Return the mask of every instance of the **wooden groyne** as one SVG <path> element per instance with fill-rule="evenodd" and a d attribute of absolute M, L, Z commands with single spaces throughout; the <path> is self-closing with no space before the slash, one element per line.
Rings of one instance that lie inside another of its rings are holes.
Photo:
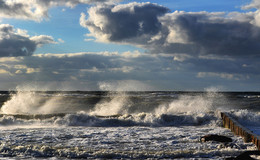
<path fill-rule="evenodd" d="M 227 113 L 221 112 L 221 117 L 223 121 L 223 125 L 225 128 L 229 128 L 232 132 L 239 136 L 243 137 L 245 142 L 251 142 L 255 144 L 259 151 L 260 149 L 260 136 L 259 136 L 255 134 L 251 131 L 248 129 L 244 127 Z"/>

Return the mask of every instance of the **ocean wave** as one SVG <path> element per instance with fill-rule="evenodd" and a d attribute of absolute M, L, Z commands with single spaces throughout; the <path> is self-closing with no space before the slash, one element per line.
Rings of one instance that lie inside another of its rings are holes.
<path fill-rule="evenodd" d="M 230 112 L 233 117 L 240 123 L 243 125 L 248 126 L 258 126 L 259 128 L 260 124 L 260 112 L 253 112 L 246 109 L 242 109 L 240 110 L 232 111 Z"/>
<path fill-rule="evenodd" d="M 236 96 L 240 98 L 253 99 L 259 99 L 260 97 L 260 95 L 257 93 L 253 93 L 249 94 L 242 94 Z"/>
<path fill-rule="evenodd" d="M 141 126 L 151 126 L 155 127 L 168 126 L 184 126 L 203 125 L 214 124 L 219 125 L 219 120 L 214 113 L 208 113 L 186 114 L 162 114 L 158 115 L 149 113 L 129 114 L 122 115 L 104 116 L 90 115 L 84 112 L 78 112 L 80 113 L 70 114 L 61 113 L 59 114 L 48 114 L 26 115 L 4 115 L 6 114 L 0 116 L 0 126 L 19 125 L 42 125 L 71 126 L 97 127 L 118 127 Z"/>
<path fill-rule="evenodd" d="M 206 149 L 193 149 L 195 148 L 172 150 L 159 150 L 161 149 L 153 150 L 145 150 L 147 149 L 139 150 L 133 150 L 111 149 L 91 149 L 84 147 L 59 147 L 44 145 L 8 146 L 0 145 L 0 152 L 2 157 L 7 157 L 8 159 L 11 157 L 18 157 L 18 159 L 33 159 L 41 158 L 42 159 L 85 159 L 174 159 L 178 159 L 181 157 L 185 157 L 185 159 L 193 159 L 194 157 L 198 157 L 202 159 L 219 159 L 219 155 L 221 155 L 221 157 L 228 157 L 237 155 L 238 149 L 236 148 L 218 150 L 210 149 L 212 150 Z M 218 156 L 214 157 L 216 154 Z"/>
<path fill-rule="evenodd" d="M 85 92 L 52 92 L 20 91 L 18 91 L 10 94 L 10 98 L 8 100 L 4 100 L 1 108 L 1 112 L 7 114 L 46 114 L 66 112 L 67 113 L 74 113 L 80 111 L 91 112 L 91 114 L 103 115 L 112 114 L 134 114 L 142 112 L 165 114 L 173 114 L 181 112 L 188 112 L 186 111 L 197 112 L 215 110 L 215 104 L 225 100 L 221 94 L 209 92 L 192 94 L 192 93 L 179 94 L 174 92 L 95 92 L 91 93 Z"/>

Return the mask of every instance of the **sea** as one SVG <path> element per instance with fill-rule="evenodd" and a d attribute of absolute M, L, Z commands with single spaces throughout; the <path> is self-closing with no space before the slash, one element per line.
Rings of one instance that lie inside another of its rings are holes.
<path fill-rule="evenodd" d="M 0 91 L 0 159 L 223 159 L 237 156 L 243 152 L 257 149 L 253 143 L 245 143 L 242 138 L 233 134 L 230 130 L 223 127 L 219 112 L 227 112 L 231 115 L 243 125 L 260 136 L 260 92 L 224 92 L 214 91 L 192 92 L 164 91 L 145 91 L 141 92 L 127 91 L 11 91 Z M 233 139 L 231 143 L 209 142 L 201 142 L 199 138 L 209 134 L 215 134 L 227 136 Z"/>

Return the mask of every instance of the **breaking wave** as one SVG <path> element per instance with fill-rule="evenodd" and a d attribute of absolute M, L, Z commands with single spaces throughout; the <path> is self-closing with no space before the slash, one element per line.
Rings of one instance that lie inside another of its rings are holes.
<path fill-rule="evenodd" d="M 259 127 L 260 125 L 260 112 L 253 112 L 246 109 L 242 109 L 240 110 L 232 111 L 230 112 L 233 117 L 238 120 L 238 122 L 242 124 L 242 125 L 249 126 L 255 126 Z"/>
<path fill-rule="evenodd" d="M 37 115 L 1 115 L 0 122 L 0 126 L 19 125 L 40 125 L 44 126 L 48 125 L 63 126 L 73 126 L 96 127 L 115 127 L 138 126 L 151 126 L 155 127 L 170 126 L 206 125 L 210 124 L 214 124 L 219 125 L 220 123 L 218 119 L 214 113 L 210 113 L 186 114 L 178 114 L 174 115 L 166 114 L 157 115 L 149 113 L 142 113 L 130 115 L 126 114 L 124 115 L 102 116 L 95 116 L 82 112 L 74 114 L 59 114 Z"/>
<path fill-rule="evenodd" d="M 221 107 L 221 102 L 225 101 L 225 97 L 221 94 L 215 91 L 211 91 L 198 93 L 194 92 L 186 93 L 164 92 L 125 92 L 121 91 L 117 92 L 82 92 L 70 92 L 62 93 L 56 92 L 54 93 L 31 91 L 18 90 L 11 94 L 9 100 L 5 102 L 1 108 L 0 125 L 4 126 L 9 125 L 53 125 L 97 127 L 138 126 L 160 126 L 205 125 L 210 124 L 219 125 L 219 121 L 215 113 L 216 109 Z"/>

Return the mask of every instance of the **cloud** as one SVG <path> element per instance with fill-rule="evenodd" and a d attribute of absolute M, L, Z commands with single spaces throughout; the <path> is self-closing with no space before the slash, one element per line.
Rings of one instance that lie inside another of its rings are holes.
<path fill-rule="evenodd" d="M 246 5 L 241 8 L 245 10 L 252 9 L 256 9 L 256 10 L 255 12 L 251 12 L 251 21 L 249 21 L 253 24 L 258 25 L 256 26 L 260 27 L 260 1 L 258 0 L 252 0 L 252 2 L 247 5 Z"/>
<path fill-rule="evenodd" d="M 258 56 L 260 52 L 260 29 L 257 24 L 255 16 L 257 16 L 258 11 L 254 12 L 242 13 L 234 12 L 230 13 L 214 12 L 192 12 L 176 11 L 170 14 L 168 8 L 159 5 L 150 3 L 134 3 L 114 5 L 100 5 L 91 7 L 88 11 L 88 18 L 85 13 L 81 14 L 80 22 L 81 26 L 87 28 L 90 32 L 89 36 L 95 37 L 98 41 L 133 45 L 144 48 L 153 53 L 161 53 L 182 54 L 194 56 L 211 55 L 235 57 L 240 57 L 245 55 L 253 57 L 254 56 Z"/>
<path fill-rule="evenodd" d="M 13 27 L 13 26 L 6 24 L 0 24 L 0 57 L 11 56 L 27 56 L 32 55 L 36 48 L 36 43 L 28 38 L 28 37 L 18 34 Z"/>
<path fill-rule="evenodd" d="M 83 40 L 87 42 L 91 41 L 95 41 L 95 39 L 87 38 Z"/>
<path fill-rule="evenodd" d="M 150 80 L 160 79 L 159 77 L 168 76 L 172 75 L 165 73 L 166 69 L 170 67 L 169 64 L 160 64 L 165 57 L 154 57 L 149 55 L 133 53 L 120 54 L 116 52 L 102 52 L 98 53 L 82 53 L 60 54 L 41 54 L 25 57 L 6 57 L 0 58 L 1 64 L 0 66 L 1 74 L 5 74 L 8 81 L 16 80 L 17 84 L 32 81 L 49 83 L 54 82 L 68 82 L 75 83 L 79 85 L 88 82 L 94 85 L 95 89 L 99 89 L 98 82 L 112 82 L 127 81 L 131 80 L 131 82 L 135 81 L 139 81 L 143 83 Z M 154 78 L 155 73 L 159 78 Z"/>
<path fill-rule="evenodd" d="M 258 55 L 260 50 L 260 46 L 257 44 L 260 40 L 260 29 L 256 26 L 248 22 L 243 22 L 227 17 L 223 14 L 219 13 L 210 13 L 206 12 L 194 13 L 179 12 L 175 12 L 167 15 L 161 21 L 167 26 L 166 33 L 168 33 L 166 41 L 163 40 L 165 48 L 165 52 L 171 52 L 171 50 L 178 53 L 179 52 L 191 54 L 196 55 L 196 54 L 207 55 L 211 54 L 224 56 L 225 55 L 231 56 L 233 57 L 245 55 Z M 177 36 L 177 38 L 182 37 L 182 42 L 175 43 L 176 37 L 170 35 L 171 32 L 176 32 L 182 36 Z"/>
<path fill-rule="evenodd" d="M 65 43 L 65 41 L 63 39 L 59 38 L 58 41 L 60 43 Z"/>
<path fill-rule="evenodd" d="M 258 59 L 250 58 L 243 58 L 235 61 L 231 59 L 209 59 L 205 57 L 196 58 L 192 57 L 179 57 L 171 61 L 172 55 L 160 54 L 154 54 L 154 55 L 136 52 L 127 52 L 122 54 L 115 52 L 97 52 L 70 53 L 64 54 L 40 54 L 24 57 L 4 57 L 0 58 L 0 80 L 1 84 L 10 84 L 13 82 L 17 84 L 36 82 L 42 84 L 55 84 L 52 89 L 64 89 L 60 88 L 64 83 L 74 90 L 85 90 L 83 89 L 95 90 L 102 89 L 99 84 L 110 84 L 113 86 L 118 86 L 121 84 L 127 88 L 128 83 L 139 82 L 148 86 L 154 86 L 153 89 L 170 90 L 201 89 L 213 85 L 227 85 L 226 88 L 238 88 L 242 85 L 247 85 L 248 89 L 252 89 L 257 90 L 260 82 L 260 72 L 259 70 L 260 64 Z"/>
<path fill-rule="evenodd" d="M 240 74 L 235 74 L 223 73 L 207 72 L 199 72 L 197 75 L 198 78 L 211 77 L 217 77 L 229 80 L 244 80 L 251 79 L 249 78 L 251 77 Z"/>
<path fill-rule="evenodd" d="M 56 43 L 51 36 L 47 36 L 43 35 L 31 37 L 27 35 L 27 31 L 19 29 L 15 29 L 12 25 L 6 24 L 0 24 L 0 57 L 8 57 L 25 56 L 29 56 L 33 54 L 37 47 L 39 47 L 45 44 Z"/>
<path fill-rule="evenodd" d="M 120 0 L 0 0 L 0 18 L 8 18 L 25 19 L 29 20 L 40 21 L 44 18 L 48 18 L 49 17 L 48 12 L 50 8 L 57 6 L 61 6 L 74 7 L 79 4 L 93 4 L 109 2 L 117 2 Z"/>
<path fill-rule="evenodd" d="M 53 38 L 52 36 L 45 35 L 42 35 L 38 36 L 34 36 L 29 39 L 33 41 L 36 43 L 37 47 L 40 47 L 44 45 L 45 44 L 57 44 L 57 43 Z"/>
<path fill-rule="evenodd" d="M 145 39 L 149 40 L 150 35 L 155 35 L 160 31 L 161 25 L 158 19 L 158 16 L 162 15 L 169 11 L 167 8 L 155 4 L 149 3 L 137 3 L 136 2 L 132 3 L 119 5 L 100 5 L 92 7 L 88 10 L 89 17 L 86 21 L 86 16 L 83 12 L 81 15 L 80 22 L 81 26 L 88 28 L 91 33 L 91 36 L 97 37 L 97 40 L 105 42 L 130 42 L 138 44 L 140 38 L 143 42 Z"/>
<path fill-rule="evenodd" d="M 244 9 L 252 9 L 253 8 L 260 9 L 260 1 L 258 0 L 252 0 L 251 3 L 248 4 L 242 7 Z"/>
<path fill-rule="evenodd" d="M 98 86 L 100 90 L 105 91 L 147 91 L 152 90 L 153 92 L 155 88 L 147 84 L 143 83 L 139 81 L 133 80 L 122 80 L 118 81 L 102 81 L 98 83 Z"/>
<path fill-rule="evenodd" d="M 0 69 L 0 75 L 3 74 L 9 73 L 5 70 L 3 69 L 2 69 Z"/>

